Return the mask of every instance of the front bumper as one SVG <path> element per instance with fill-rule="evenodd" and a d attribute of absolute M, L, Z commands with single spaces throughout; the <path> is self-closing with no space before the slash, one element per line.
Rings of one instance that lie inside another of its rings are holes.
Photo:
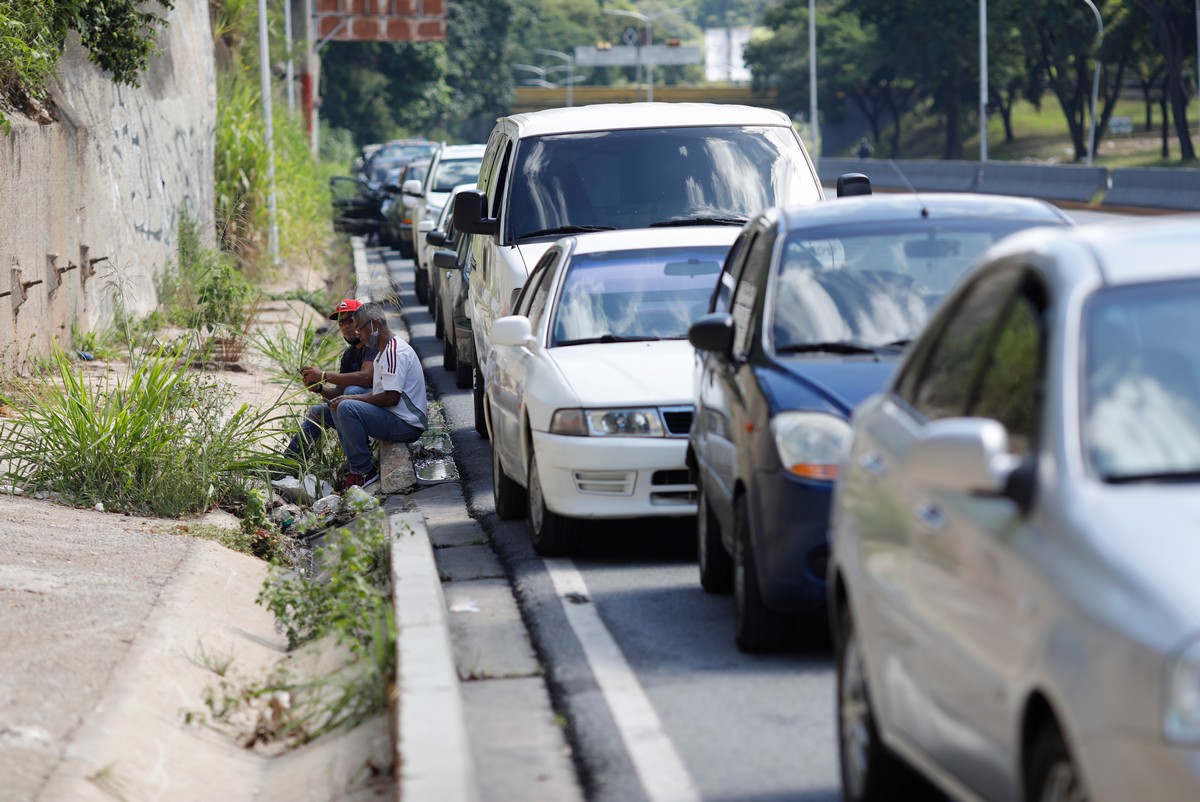
<path fill-rule="evenodd" d="M 533 432 L 533 441 L 545 503 L 552 512 L 569 517 L 615 519 L 650 517 L 687 517 L 696 514 L 696 490 L 685 463 L 687 438 L 588 437 L 556 435 L 543 432 Z"/>
<path fill-rule="evenodd" d="M 777 470 L 756 472 L 747 492 L 752 529 L 756 533 L 755 548 L 763 601 L 772 608 L 799 612 L 820 610 L 826 603 L 826 578 L 829 555 L 828 531 L 833 487 L 832 483 L 803 480 Z"/>

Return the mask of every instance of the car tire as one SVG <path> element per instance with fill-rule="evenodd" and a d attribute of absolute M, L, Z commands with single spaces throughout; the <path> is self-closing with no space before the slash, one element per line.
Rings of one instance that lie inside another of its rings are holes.
<path fill-rule="evenodd" d="M 484 406 L 485 400 L 482 374 L 477 366 L 473 371 L 473 398 L 474 424 L 476 432 L 485 439 L 489 438 L 486 423 Z"/>
<path fill-rule="evenodd" d="M 415 270 L 414 287 L 414 291 L 418 302 L 424 304 L 428 302 L 428 283 L 426 274 L 422 270 Z"/>
<path fill-rule="evenodd" d="M 697 476 L 697 517 L 696 521 L 698 562 L 701 586 L 707 593 L 720 594 L 730 593 L 733 585 L 733 560 L 723 545 L 720 524 L 708 501 L 707 495 L 704 490 L 702 477 Z"/>
<path fill-rule="evenodd" d="M 448 371 L 457 371 L 458 366 L 457 353 L 453 340 L 447 338 L 445 330 L 442 335 L 443 354 L 443 368 Z M 456 376 L 456 386 L 457 384 L 457 374 Z"/>
<path fill-rule="evenodd" d="M 735 552 L 733 564 L 736 642 L 741 650 L 748 653 L 757 653 L 775 651 L 782 647 L 788 627 L 790 617 L 766 606 L 762 600 L 755 556 L 747 502 L 743 496 L 735 501 Z"/>
<path fill-rule="evenodd" d="M 868 686 L 866 664 L 852 617 L 847 609 L 841 616 L 836 658 L 836 710 L 838 749 L 842 797 L 847 802 L 878 802 L 891 799 L 937 798 L 937 794 L 926 787 L 925 795 L 921 795 L 922 781 L 884 743 L 879 734 Z"/>
<path fill-rule="evenodd" d="M 1055 723 L 1051 722 L 1044 726 L 1034 741 L 1026 771 L 1026 799 L 1042 802 L 1066 802 L 1070 800 L 1090 798 L 1083 777 L 1071 755 L 1059 728 Z"/>
<path fill-rule="evenodd" d="M 445 327 L 441 307 L 432 296 L 431 292 L 431 310 L 433 314 L 435 327 L 434 334 L 436 338 L 444 340 L 445 334 Z"/>
<path fill-rule="evenodd" d="M 532 453 L 530 459 L 528 477 L 528 491 L 527 495 L 528 513 L 528 522 L 531 533 L 532 545 L 538 554 L 544 556 L 557 556 L 566 554 L 566 531 L 567 519 L 549 510 L 546 506 L 537 466 L 536 453 Z"/>
<path fill-rule="evenodd" d="M 473 383 L 473 366 L 464 360 L 456 360 L 455 384 L 458 389 L 468 389 L 472 387 Z"/>
<path fill-rule="evenodd" d="M 398 237 L 396 239 L 395 245 L 401 256 L 406 259 L 413 259 L 415 255 L 415 250 L 413 244 Z"/>
<path fill-rule="evenodd" d="M 519 518 L 527 513 L 527 498 L 525 490 L 505 473 L 499 455 L 499 448 L 494 445 L 492 451 L 493 487 L 494 504 L 498 517 L 503 520 L 511 520 Z"/>

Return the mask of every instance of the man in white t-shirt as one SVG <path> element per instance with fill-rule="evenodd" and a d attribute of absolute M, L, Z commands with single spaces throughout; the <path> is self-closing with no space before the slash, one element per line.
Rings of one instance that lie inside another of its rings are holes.
<path fill-rule="evenodd" d="M 379 480 L 379 468 L 374 464 L 369 438 L 390 442 L 415 442 L 427 426 L 425 379 L 419 357 L 408 343 L 393 334 L 388 327 L 384 310 L 378 303 L 370 302 L 362 305 L 354 315 L 354 324 L 359 338 L 367 347 L 377 349 L 373 372 L 373 384 L 370 393 L 336 398 L 330 402 L 339 439 L 349 464 L 349 471 L 342 490 L 357 484 L 367 489 Z"/>

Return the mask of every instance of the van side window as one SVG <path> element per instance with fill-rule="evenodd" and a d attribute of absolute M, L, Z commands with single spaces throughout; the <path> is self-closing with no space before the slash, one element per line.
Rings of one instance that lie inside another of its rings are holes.
<path fill-rule="evenodd" d="M 513 147 L 512 141 L 508 141 L 505 146 L 504 153 L 497 166 L 496 179 L 494 190 L 489 196 L 491 203 L 491 217 L 499 219 L 501 212 L 502 203 L 507 187 L 507 165 L 511 162 Z"/>

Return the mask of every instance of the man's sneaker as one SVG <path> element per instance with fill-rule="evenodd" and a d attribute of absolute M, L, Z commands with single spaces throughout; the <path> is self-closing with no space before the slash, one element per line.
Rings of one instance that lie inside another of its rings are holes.
<path fill-rule="evenodd" d="M 373 467 L 370 471 L 362 477 L 361 486 L 364 490 L 369 488 L 379 483 L 380 479 L 380 473 L 378 468 Z"/>
<path fill-rule="evenodd" d="M 343 492 L 354 486 L 359 486 L 363 485 L 364 477 L 350 471 L 346 476 L 341 488 Z"/>

